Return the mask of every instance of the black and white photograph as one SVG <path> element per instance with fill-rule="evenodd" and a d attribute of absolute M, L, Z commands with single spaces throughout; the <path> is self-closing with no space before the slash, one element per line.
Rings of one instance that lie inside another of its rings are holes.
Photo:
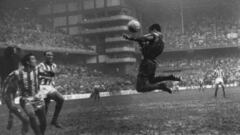
<path fill-rule="evenodd" d="M 0 135 L 240 135 L 240 0 L 0 0 Z"/>

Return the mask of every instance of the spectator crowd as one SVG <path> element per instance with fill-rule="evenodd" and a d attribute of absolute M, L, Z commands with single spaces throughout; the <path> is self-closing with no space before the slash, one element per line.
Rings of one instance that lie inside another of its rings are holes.
<path fill-rule="evenodd" d="M 240 56 L 230 55 L 229 56 L 207 57 L 206 56 L 189 58 L 190 59 L 165 60 L 159 64 L 159 67 L 157 73 L 160 74 L 164 73 L 164 69 L 168 69 L 167 73 L 173 73 L 177 75 L 182 77 L 183 81 L 179 84 L 182 86 L 196 86 L 199 84 L 199 80 L 202 79 L 204 80 L 204 84 L 207 85 L 212 85 L 215 80 L 216 76 L 214 74 L 214 70 L 215 70 L 217 66 L 219 66 L 223 69 L 224 73 L 224 81 L 226 84 L 230 84 L 239 83 L 240 75 Z"/>
<path fill-rule="evenodd" d="M 35 10 L 30 8 L 19 8 L 13 9 L 9 8 L 9 9 L 1 7 L 0 12 L 0 42 L 3 42 L 9 45 L 18 45 L 22 47 L 22 48 L 45 49 L 56 49 L 71 50 L 81 49 L 90 50 L 91 48 L 84 46 L 81 42 L 79 38 L 66 34 L 66 32 L 62 30 L 58 29 L 54 29 L 52 25 L 50 20 L 44 19 L 38 16 Z"/>
<path fill-rule="evenodd" d="M 183 87 L 199 86 L 199 80 L 203 79 L 205 85 L 213 85 L 215 80 L 214 71 L 218 65 L 224 70 L 224 80 L 225 84 L 230 84 L 239 83 L 240 77 L 240 61 L 239 56 L 229 54 L 229 55 L 210 57 L 202 56 L 198 56 L 187 59 L 186 58 L 176 59 L 166 59 L 162 61 L 160 59 L 157 69 L 156 75 L 173 74 L 177 76 L 182 76 L 182 81 L 178 84 Z M 100 85 L 104 87 L 103 91 L 113 92 L 115 91 L 124 90 L 135 89 L 135 82 L 136 76 L 123 76 L 106 74 L 99 71 L 95 69 L 90 69 L 84 66 L 78 65 L 67 65 L 61 64 L 63 65 L 59 65 L 59 74 L 56 79 L 56 85 L 60 91 L 64 94 L 88 93 L 93 91 L 95 85 Z"/>
<path fill-rule="evenodd" d="M 172 21 L 162 22 L 164 38 L 166 44 L 165 48 L 168 50 L 216 48 L 238 46 L 240 42 L 238 17 L 232 16 L 227 11 L 225 15 L 221 11 L 221 15 L 199 14 L 196 16 L 193 15 L 185 20 L 184 24 L 180 25 L 179 21 L 173 20 Z M 69 35 L 64 31 L 53 28 L 51 21 L 39 17 L 34 9 L 28 8 L 24 8 L 10 9 L 1 7 L 0 12 L 0 41 L 9 44 L 19 45 L 22 48 L 32 48 L 40 50 L 53 48 L 56 49 L 60 48 L 64 50 L 68 50 L 85 49 L 90 50 L 90 48 L 82 44 L 79 38 Z M 240 80 L 240 63 L 239 56 L 233 55 L 226 56 L 210 57 L 201 56 L 191 58 L 167 59 L 160 62 L 158 69 L 157 74 L 162 74 L 166 73 L 163 69 L 168 69 L 167 74 L 173 72 L 177 75 L 183 77 L 183 81 L 179 84 L 182 86 L 189 86 L 198 85 L 199 79 L 204 79 L 204 84 L 212 84 L 214 77 L 212 73 L 216 66 L 220 65 L 223 69 L 225 73 L 224 79 L 227 84 L 235 83 Z M 93 89 L 94 85 L 102 85 L 105 91 L 108 91 L 134 89 L 134 79 L 128 76 L 120 76 L 108 75 L 96 70 L 92 70 L 86 67 L 79 65 L 71 65 L 63 64 L 59 66 L 59 74 L 56 78 L 56 85 L 60 92 L 64 94 L 71 94 L 91 92 Z M 132 55 L 126 54 L 118 55 L 112 55 L 112 58 L 127 57 Z"/>
<path fill-rule="evenodd" d="M 94 86 L 98 85 L 102 86 L 104 91 L 112 92 L 121 90 L 125 90 L 134 89 L 134 84 L 131 77 L 127 76 L 118 76 L 108 75 L 101 72 L 95 69 L 90 69 L 86 67 L 78 65 L 59 65 L 59 74 L 56 79 L 56 86 L 61 93 L 66 94 L 88 93 L 89 93 L 94 90 Z"/>
<path fill-rule="evenodd" d="M 239 41 L 238 24 L 237 20 L 230 19 L 228 18 L 224 18 L 220 19 L 215 17 L 199 17 L 190 22 L 188 22 L 184 28 L 184 33 L 179 24 L 180 23 L 174 23 L 166 25 L 164 33 L 165 34 L 166 48 L 171 50 L 172 49 L 197 49 L 212 48 L 227 47 L 234 46 L 238 46 Z"/>

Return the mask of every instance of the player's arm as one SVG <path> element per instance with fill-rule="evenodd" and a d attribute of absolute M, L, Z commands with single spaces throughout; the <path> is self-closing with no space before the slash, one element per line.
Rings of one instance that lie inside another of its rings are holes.
<path fill-rule="evenodd" d="M 126 34 L 124 34 L 123 37 L 124 38 L 128 40 L 139 42 L 145 42 L 154 40 L 154 38 L 155 38 L 153 34 L 147 34 L 142 36 L 136 37 L 130 36 Z"/>
<path fill-rule="evenodd" d="M 57 65 L 55 63 L 54 66 L 55 66 L 53 72 L 54 70 L 54 75 L 57 76 L 60 74 L 61 74 L 61 72 Z"/>
<path fill-rule="evenodd" d="M 21 116 L 21 112 L 20 111 L 17 107 L 15 103 L 15 96 L 17 92 L 19 86 L 18 85 L 18 73 L 15 71 L 14 71 L 10 73 L 6 78 L 3 83 L 2 91 L 3 99 L 7 106 L 9 110 L 15 114 L 20 117 Z M 9 88 L 10 87 L 12 88 Z M 14 88 L 15 87 L 17 88 Z"/>
<path fill-rule="evenodd" d="M 13 102 L 14 104 L 14 98 L 16 98 L 12 95 L 16 95 L 15 94 L 17 91 L 17 87 L 16 88 L 16 90 L 12 89 L 9 89 L 9 87 L 12 83 L 12 85 L 17 86 L 17 85 L 18 81 L 18 78 L 16 72 L 13 72 L 9 74 L 6 78 L 3 83 L 2 89 L 2 93 L 3 99 L 7 102 Z"/>

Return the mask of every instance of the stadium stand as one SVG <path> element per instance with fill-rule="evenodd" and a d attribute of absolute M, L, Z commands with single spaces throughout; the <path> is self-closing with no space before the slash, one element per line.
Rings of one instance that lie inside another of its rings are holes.
<path fill-rule="evenodd" d="M 179 75 L 183 77 L 183 81 L 180 84 L 180 86 L 197 86 L 200 78 L 203 78 L 205 84 L 212 85 L 214 78 L 213 72 L 216 67 L 216 66 L 220 65 L 221 68 L 223 68 L 225 75 L 224 80 L 226 84 L 240 83 L 239 82 L 240 76 L 239 71 L 239 67 L 240 63 L 239 56 L 233 55 L 224 55 L 226 56 L 218 57 L 207 57 L 205 56 L 186 59 L 181 59 L 175 60 L 177 59 L 171 59 L 163 61 L 159 66 L 158 70 L 158 74 L 161 74 L 162 71 L 159 70 L 165 69 L 169 69 L 173 71 L 176 70 L 182 70 L 179 72 L 174 73 Z"/>
<path fill-rule="evenodd" d="M 229 12 L 220 16 L 215 16 L 215 14 L 207 14 L 212 11 L 210 10 L 204 14 L 195 16 L 193 14 L 186 18 L 184 26 L 184 33 L 181 27 L 178 20 L 174 19 L 170 22 L 168 17 L 165 22 L 161 22 L 163 29 L 164 39 L 166 43 L 166 49 L 178 51 L 182 49 L 188 50 L 193 49 L 200 49 L 219 48 L 239 46 L 240 41 L 238 35 L 239 33 L 237 16 L 235 16 Z M 89 50 L 92 49 L 82 44 L 79 39 L 68 35 L 62 31 L 53 29 L 49 20 L 43 20 L 37 16 L 34 9 L 28 8 L 11 9 L 9 8 L 0 8 L 0 42 L 5 42 L 3 43 L 18 45 L 23 48 L 30 48 L 38 50 L 53 48 L 56 50 L 60 48 L 64 50 L 86 49 Z M 183 77 L 183 82 L 180 83 L 181 86 L 186 86 L 197 85 L 198 81 L 200 77 L 204 78 L 205 84 L 211 84 L 213 79 L 212 78 L 211 71 L 219 64 L 214 61 L 219 61 L 221 62 L 226 74 L 225 81 L 227 83 L 234 83 L 240 79 L 240 75 L 236 68 L 237 68 L 240 63 L 238 56 L 206 57 L 202 56 L 189 59 L 168 59 L 161 62 L 159 70 L 166 69 L 178 70 L 179 69 L 188 69 L 175 73 Z M 83 93 L 90 92 L 95 83 L 100 83 L 105 85 L 107 91 L 113 89 L 117 90 L 134 89 L 134 83 L 133 79 L 116 76 L 107 75 L 97 71 L 93 71 L 83 66 L 63 64 L 59 66 L 60 70 L 60 74 L 57 78 L 56 83 L 62 93 L 67 94 Z M 113 55 L 112 58 L 117 58 L 121 55 Z M 159 75 L 162 71 L 158 71 Z"/>
<path fill-rule="evenodd" d="M 238 35 L 237 26 L 238 28 L 237 21 L 229 18 L 227 19 L 221 19 L 207 16 L 201 17 L 197 16 L 199 17 L 192 20 L 194 21 L 192 21 L 187 24 L 185 24 L 185 31 L 183 34 L 181 28 L 178 23 L 171 23 L 166 26 L 164 31 L 166 43 L 167 43 L 167 49 L 199 49 L 216 48 L 238 46 L 238 38 L 237 33 Z"/>
<path fill-rule="evenodd" d="M 0 35 L 0 42 L 3 42 L 8 44 L 9 45 L 17 45 L 23 48 L 31 48 L 36 50 L 45 49 L 58 49 L 67 50 L 69 51 L 78 49 L 81 50 L 90 50 L 92 49 L 88 47 L 83 45 L 79 39 L 69 35 L 60 30 L 56 30 L 52 27 L 51 26 L 49 20 L 41 20 L 41 18 L 37 18 L 37 14 L 35 13 L 34 9 L 27 8 L 21 8 L 12 10 L 11 8 L 9 9 L 5 8 L 1 8 L 0 13 L 0 30 L 1 28 Z"/>
<path fill-rule="evenodd" d="M 111 91 L 125 90 L 134 89 L 134 84 L 130 76 L 116 76 L 104 74 L 101 72 L 95 69 L 93 70 L 89 69 L 86 67 L 78 65 L 60 65 L 59 68 L 59 74 L 60 74 L 56 79 L 56 85 L 61 93 L 68 95 L 71 94 L 88 93 L 92 92 L 93 88 L 95 84 L 99 85 L 103 85 L 104 89 L 104 91 L 113 92 Z"/>

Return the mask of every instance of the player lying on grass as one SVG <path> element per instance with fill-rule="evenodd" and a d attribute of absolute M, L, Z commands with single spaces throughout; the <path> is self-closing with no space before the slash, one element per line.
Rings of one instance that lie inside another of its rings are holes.
<path fill-rule="evenodd" d="M 153 91 L 159 89 L 165 91 L 169 93 L 172 93 L 171 89 L 169 89 L 163 81 L 168 81 L 166 80 L 173 81 L 180 81 L 181 79 L 172 75 L 166 76 L 155 76 L 156 66 L 157 66 L 156 62 L 156 58 L 160 55 L 161 55 L 164 49 L 164 47 L 163 36 L 161 32 L 161 28 L 159 24 L 154 24 L 149 27 L 149 33 L 145 35 L 137 37 L 133 37 L 126 34 L 122 35 L 125 39 L 137 42 L 141 48 L 141 51 L 143 58 L 141 61 L 137 78 L 136 90 L 139 92 L 148 92 Z"/>
<path fill-rule="evenodd" d="M 21 61 L 23 68 L 14 71 L 8 75 L 3 84 L 4 98 L 11 111 L 23 121 L 25 122 L 26 118 L 24 118 L 21 111 L 14 106 L 13 98 L 12 93 L 14 93 L 13 89 L 8 89 L 11 84 L 16 84 L 18 88 L 18 90 L 20 94 L 20 105 L 24 111 L 28 118 L 31 126 L 35 134 L 36 135 L 44 135 L 46 128 L 46 124 L 45 107 L 43 99 L 45 95 L 41 93 L 39 93 L 38 72 L 36 69 L 36 57 L 32 54 L 27 54 L 29 55 L 25 55 Z M 25 133 L 28 130 L 24 130 Z M 41 124 L 38 124 L 38 120 L 39 122 Z"/>

